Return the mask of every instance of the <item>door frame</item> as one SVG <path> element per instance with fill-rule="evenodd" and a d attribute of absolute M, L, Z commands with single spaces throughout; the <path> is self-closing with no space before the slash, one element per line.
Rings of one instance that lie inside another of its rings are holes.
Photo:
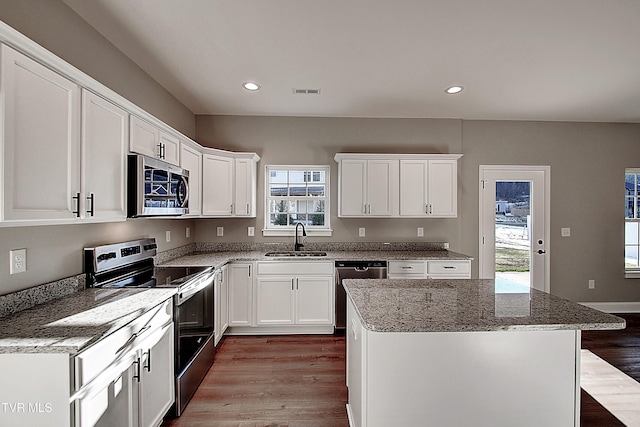
<path fill-rule="evenodd" d="M 550 246 L 550 188 L 550 166 L 520 165 L 479 165 L 479 238 L 478 242 L 479 246 L 479 255 L 478 272 L 479 278 L 483 278 L 483 267 L 484 263 L 483 246 L 483 238 L 484 234 L 483 230 L 484 216 L 484 203 L 483 193 L 484 179 L 483 181 L 484 172 L 488 170 L 522 172 L 543 172 L 544 180 L 544 207 L 543 211 L 544 233 L 545 248 L 546 252 L 544 258 L 544 291 L 550 294 L 550 257 L 551 253 Z"/>

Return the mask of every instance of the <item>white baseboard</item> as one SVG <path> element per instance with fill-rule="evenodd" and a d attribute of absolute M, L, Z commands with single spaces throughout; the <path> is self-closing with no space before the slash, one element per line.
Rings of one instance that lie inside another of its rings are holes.
<path fill-rule="evenodd" d="M 605 312 L 610 313 L 640 313 L 640 302 L 580 302 L 580 304 L 592 308 Z"/>

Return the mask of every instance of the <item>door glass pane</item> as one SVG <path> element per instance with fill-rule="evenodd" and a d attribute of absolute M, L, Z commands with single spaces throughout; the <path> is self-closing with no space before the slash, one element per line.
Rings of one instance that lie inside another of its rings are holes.
<path fill-rule="evenodd" d="M 531 258 L 530 217 L 531 181 L 500 181 L 496 183 L 495 218 L 495 270 L 496 292 L 503 293 L 510 293 L 529 292 L 530 284 Z"/>
<path fill-rule="evenodd" d="M 638 237 L 638 222 L 625 222 L 625 245 L 634 244 L 639 244 Z"/>

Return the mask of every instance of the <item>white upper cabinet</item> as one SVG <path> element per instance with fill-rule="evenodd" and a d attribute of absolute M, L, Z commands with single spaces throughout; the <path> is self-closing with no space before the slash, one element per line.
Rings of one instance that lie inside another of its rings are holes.
<path fill-rule="evenodd" d="M 177 166 L 179 163 L 180 143 L 179 139 L 162 131 L 157 127 L 152 124 L 131 114 L 130 133 L 131 131 L 130 142 L 130 151 L 162 160 Z"/>
<path fill-rule="evenodd" d="M 229 217 L 256 217 L 256 209 L 257 164 L 259 157 L 252 153 L 228 153 L 216 151 L 216 154 L 203 153 L 202 216 Z"/>
<path fill-rule="evenodd" d="M 79 86 L 31 59 L 6 46 L 1 44 L 0 88 L 2 107 L 3 123 L 0 155 L 2 159 L 3 172 L 2 176 L 3 202 L 2 220 L 7 222 L 36 223 L 43 221 L 71 221 L 79 217 L 82 203 L 80 192 L 80 109 L 81 94 Z"/>
<path fill-rule="evenodd" d="M 376 159 L 358 158 L 356 157 L 339 159 L 339 216 L 343 217 L 350 216 L 379 216 L 383 217 L 397 215 L 398 205 L 397 199 L 398 195 L 398 160 L 380 158 Z M 335 155 L 337 160 L 340 155 Z"/>
<path fill-rule="evenodd" d="M 92 218 L 96 220 L 111 221 L 126 220 L 126 157 L 128 149 L 129 125 L 129 113 L 89 91 L 82 90 L 82 131 L 81 192 L 83 204 L 82 215 L 88 219 Z"/>
<path fill-rule="evenodd" d="M 417 217 L 457 217 L 457 157 L 447 159 L 400 159 L 400 216 Z"/>
<path fill-rule="evenodd" d="M 233 208 L 233 187 L 234 165 L 234 158 L 221 155 L 203 154 L 203 177 L 202 188 L 203 192 L 202 211 L 203 216 L 232 216 Z"/>
<path fill-rule="evenodd" d="M 181 143 L 180 162 L 180 167 L 189 171 L 189 216 L 200 216 L 202 212 L 202 154 L 195 144 L 191 145 L 184 142 Z"/>
<path fill-rule="evenodd" d="M 457 217 L 457 162 L 461 154 L 381 154 L 337 153 L 335 159 L 339 164 L 339 205 L 338 216 L 344 217 Z"/>

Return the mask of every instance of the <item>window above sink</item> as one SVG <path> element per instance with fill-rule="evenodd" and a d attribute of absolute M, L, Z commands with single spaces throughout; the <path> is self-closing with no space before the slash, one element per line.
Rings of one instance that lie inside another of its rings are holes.
<path fill-rule="evenodd" d="M 295 224 L 300 223 L 305 225 L 308 236 L 331 236 L 330 219 L 330 165 L 267 165 L 265 169 L 265 225 L 263 231 L 263 236 L 293 236 L 295 232 Z"/>

